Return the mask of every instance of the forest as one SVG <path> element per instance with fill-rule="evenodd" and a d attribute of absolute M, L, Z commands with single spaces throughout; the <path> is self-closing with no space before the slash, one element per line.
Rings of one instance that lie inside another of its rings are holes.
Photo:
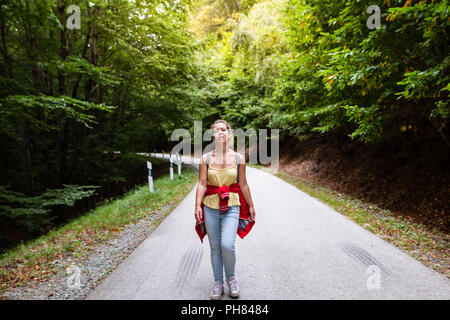
<path fill-rule="evenodd" d="M 400 149 L 408 160 L 421 155 L 428 164 L 447 178 L 450 160 L 449 103 L 450 77 L 448 1 L 381 0 L 377 1 L 323 0 L 62 0 L 4 0 L 0 6 L 0 136 L 1 161 L 0 190 L 0 252 L 43 233 L 82 214 L 104 199 L 121 194 L 146 181 L 146 158 L 135 153 L 170 150 L 174 143 L 169 139 L 176 128 L 193 129 L 194 120 L 202 120 L 205 128 L 217 118 L 226 119 L 236 129 L 280 128 L 280 142 L 331 141 L 340 146 L 353 142 L 384 153 L 386 157 Z M 448 201 L 448 181 L 439 195 L 440 203 Z M 448 220 L 448 205 L 442 209 L 444 218 Z M 368 12 L 368 7 L 375 4 L 379 11 Z M 379 14 L 378 27 L 371 27 L 373 22 Z M 356 153 L 353 162 L 360 162 Z"/>

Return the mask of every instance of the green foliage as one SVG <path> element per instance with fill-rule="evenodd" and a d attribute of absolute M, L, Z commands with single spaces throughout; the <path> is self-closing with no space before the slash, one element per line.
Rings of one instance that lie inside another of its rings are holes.
<path fill-rule="evenodd" d="M 97 123 L 94 115 L 87 113 L 93 109 L 111 112 L 116 107 L 110 106 L 106 106 L 102 104 L 97 104 L 69 97 L 64 95 L 57 97 L 47 96 L 42 94 L 38 96 L 28 95 L 11 95 L 1 100 L 3 109 L 3 115 L 1 119 L 4 123 L 3 130 L 8 129 L 8 122 L 14 119 L 20 115 L 22 120 L 26 120 L 29 125 L 34 125 L 38 129 L 45 131 L 53 129 L 60 130 L 57 126 L 52 125 L 50 121 L 54 118 L 59 115 L 66 118 L 71 118 L 89 128 L 92 128 L 91 124 Z M 26 110 L 29 109 L 35 109 L 40 108 L 47 119 L 44 121 L 32 116 L 36 113 L 35 110 Z"/>
<path fill-rule="evenodd" d="M 381 7 L 382 26 L 378 29 L 369 30 L 365 24 L 369 14 L 365 13 L 371 1 L 332 1 L 320 0 L 312 2 L 300 0 L 292 0 L 285 8 L 285 23 L 289 30 L 289 42 L 293 51 L 284 60 L 282 73 L 275 93 L 281 105 L 273 115 L 272 123 L 294 130 L 295 135 L 316 131 L 322 133 L 338 129 L 345 130 L 352 139 L 356 138 L 364 142 L 378 142 L 400 134 L 404 127 L 410 128 L 412 123 L 423 123 L 422 119 L 434 119 L 438 121 L 440 131 L 446 126 L 449 105 L 448 96 L 448 85 L 450 80 L 447 39 L 449 22 L 447 1 L 411 3 L 411 1 L 385 1 Z M 408 112 L 403 111 L 407 106 Z"/>
<path fill-rule="evenodd" d="M 30 232 L 42 231 L 53 221 L 55 217 L 50 215 L 52 206 L 59 205 L 74 206 L 76 200 L 82 199 L 91 196 L 99 186 L 88 186 L 64 185 L 64 188 L 58 189 L 49 189 L 40 195 L 31 197 L 26 196 L 22 193 L 8 190 L 4 186 L 0 186 L 0 221 L 7 219 L 24 228 Z"/>
<path fill-rule="evenodd" d="M 446 132 L 449 110 L 448 92 L 450 79 L 448 51 L 448 1 L 417 1 L 391 0 L 378 4 L 381 10 L 381 28 L 370 30 L 367 25 L 369 15 L 366 11 L 372 1 L 324 0 L 307 1 L 303 0 L 281 1 L 270 1 L 242 2 L 241 10 L 232 14 L 220 10 L 219 1 L 208 1 L 208 8 L 219 8 L 215 13 L 215 18 L 223 14 L 223 19 L 214 18 L 220 27 L 211 30 L 208 46 L 216 74 L 214 80 L 219 83 L 217 95 L 218 100 L 211 118 L 219 116 L 228 120 L 236 127 L 251 128 L 270 127 L 283 129 L 280 136 L 338 133 L 366 143 L 386 142 L 410 129 L 414 135 L 422 135 L 431 126 L 447 143 Z M 212 12 L 205 9 L 204 14 Z"/>
<path fill-rule="evenodd" d="M 23 195 L 18 203 L 5 203 L 3 217 L 28 229 L 36 231 L 50 223 L 55 215 L 62 213 L 59 207 L 37 203 L 45 198 L 32 197 L 33 204 L 26 201 L 30 195 L 45 194 L 47 188 L 55 189 L 63 185 L 102 184 L 101 196 L 111 196 L 124 191 L 145 178 L 145 160 L 115 156 L 111 151 L 149 152 L 155 150 L 169 149 L 170 132 L 176 128 L 189 127 L 207 108 L 212 95 L 209 90 L 208 67 L 196 61 L 196 54 L 201 50 L 189 29 L 189 7 L 193 5 L 193 0 L 145 0 L 139 1 L 117 0 L 112 1 L 96 0 L 79 2 L 50 0 L 36 1 L 3 1 L 0 7 L 0 134 L 1 166 L 0 184 Z M 74 3 L 80 8 L 80 29 L 69 29 L 66 22 L 71 14 L 66 9 Z M 75 194 L 75 190 L 66 190 Z"/>
<path fill-rule="evenodd" d="M 214 21 L 221 21 L 221 26 L 210 33 L 199 31 L 198 34 L 206 34 L 202 38 L 202 42 L 206 44 L 206 52 L 202 59 L 203 63 L 210 65 L 213 72 L 211 80 L 218 84 L 212 87 L 217 98 L 213 103 L 214 110 L 205 119 L 211 121 L 219 117 L 225 119 L 231 123 L 234 128 L 249 129 L 257 129 L 269 126 L 269 113 L 274 106 L 272 95 L 275 89 L 275 82 L 279 74 L 280 55 L 285 53 L 287 49 L 283 35 L 285 31 L 281 23 L 281 11 L 283 0 L 276 0 L 272 1 L 241 1 L 241 10 L 230 15 L 226 12 L 222 12 L 223 16 L 217 17 Z M 193 21 L 195 26 L 202 21 L 204 29 L 208 30 L 207 22 L 198 18 Z M 213 10 L 205 6 L 198 17 L 208 14 Z M 212 1 L 210 5 L 220 8 L 220 1 Z M 216 14 L 221 11 L 217 9 Z"/>

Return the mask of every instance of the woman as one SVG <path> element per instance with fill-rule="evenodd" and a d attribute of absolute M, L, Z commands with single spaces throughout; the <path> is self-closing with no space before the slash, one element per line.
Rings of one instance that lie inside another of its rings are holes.
<path fill-rule="evenodd" d="M 211 261 L 215 283 L 211 295 L 211 299 L 216 300 L 221 298 L 224 291 L 223 272 L 225 271 L 230 296 L 234 298 L 239 297 L 239 288 L 235 272 L 236 257 L 235 250 L 235 239 L 237 233 L 242 239 L 250 231 L 255 222 L 255 211 L 249 187 L 246 180 L 246 171 L 245 158 L 230 148 L 230 142 L 232 138 L 231 129 L 228 123 L 223 120 L 216 120 L 211 127 L 214 135 L 215 149 L 201 157 L 199 168 L 199 179 L 196 197 L 195 215 L 197 232 L 201 240 L 207 233 L 211 251 Z"/>

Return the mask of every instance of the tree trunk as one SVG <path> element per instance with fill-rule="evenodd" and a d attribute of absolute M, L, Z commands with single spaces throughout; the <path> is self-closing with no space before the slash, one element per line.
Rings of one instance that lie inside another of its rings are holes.
<path fill-rule="evenodd" d="M 67 52 L 66 43 L 66 38 L 65 15 L 65 7 L 61 0 L 59 0 L 58 3 L 58 10 L 60 21 L 60 22 L 64 27 L 60 32 L 60 44 L 61 46 L 60 57 L 62 61 L 65 61 L 68 54 Z M 66 86 L 65 88 L 66 77 L 63 71 L 59 70 L 58 71 L 58 86 L 59 94 L 61 95 L 65 95 L 66 93 Z"/>

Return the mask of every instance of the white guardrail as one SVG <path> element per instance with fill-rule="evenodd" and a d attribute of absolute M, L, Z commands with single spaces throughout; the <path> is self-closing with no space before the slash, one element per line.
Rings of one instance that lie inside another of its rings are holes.
<path fill-rule="evenodd" d="M 135 154 L 156 158 L 165 159 L 169 160 L 170 166 L 170 179 L 173 180 L 173 165 L 174 161 L 178 168 L 178 175 L 181 175 L 182 169 L 182 164 L 184 163 L 198 169 L 199 161 L 201 159 L 188 156 L 182 156 L 178 154 L 165 153 L 164 150 L 162 153 L 158 153 L 154 152 L 152 153 L 138 152 Z M 154 192 L 154 187 L 152 173 L 152 163 L 149 161 L 147 161 L 148 176 L 149 190 L 150 192 Z M 120 151 L 114 151 L 115 154 L 120 154 Z"/>

